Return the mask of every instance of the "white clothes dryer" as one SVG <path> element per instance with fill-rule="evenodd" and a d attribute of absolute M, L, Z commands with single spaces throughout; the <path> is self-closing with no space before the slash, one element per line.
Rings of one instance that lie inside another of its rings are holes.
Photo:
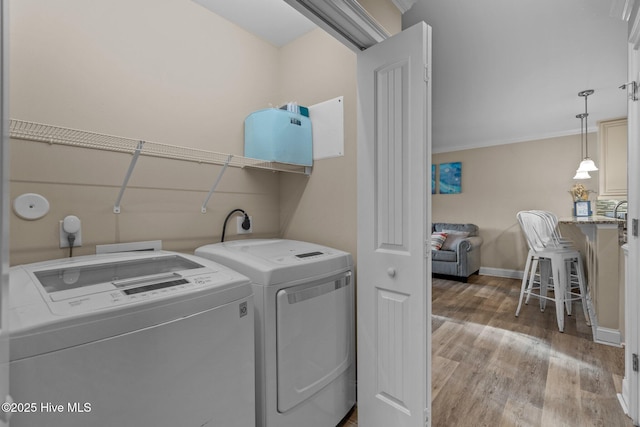
<path fill-rule="evenodd" d="M 217 261 L 251 278 L 254 293 L 256 316 L 256 418 L 258 427 L 328 427 L 337 425 L 355 404 L 356 394 L 355 374 L 354 285 L 352 276 L 353 262 L 349 253 L 311 243 L 289 240 L 254 239 L 234 241 L 203 246 L 195 251 L 195 255 Z"/>
<path fill-rule="evenodd" d="M 222 426 L 253 427 L 255 423 L 254 318 L 252 291 L 248 278 L 215 262 L 189 255 L 160 251 L 120 253 L 69 258 L 13 267 L 10 271 L 9 324 L 10 328 L 10 390 L 17 409 L 11 419 L 11 427 L 84 427 L 88 426 L 185 427 Z"/>

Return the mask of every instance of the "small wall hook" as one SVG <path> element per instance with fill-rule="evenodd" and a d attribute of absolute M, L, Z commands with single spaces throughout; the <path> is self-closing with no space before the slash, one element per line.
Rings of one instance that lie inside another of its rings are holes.
<path fill-rule="evenodd" d="M 637 101 L 640 99 L 638 95 L 638 84 L 636 81 L 632 81 L 619 86 L 620 89 L 627 90 L 628 92 L 628 98 L 633 101 Z M 629 88 L 631 89 L 629 92 Z"/>

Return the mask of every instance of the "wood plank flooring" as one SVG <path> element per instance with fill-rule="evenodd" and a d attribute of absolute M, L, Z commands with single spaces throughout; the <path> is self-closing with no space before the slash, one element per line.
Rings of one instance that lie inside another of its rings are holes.
<path fill-rule="evenodd" d="M 520 280 L 473 275 L 467 284 L 433 278 L 432 329 L 432 427 L 520 426 L 525 427 L 587 426 L 633 427 L 631 420 L 625 416 L 617 400 L 624 371 L 624 349 L 594 343 L 579 302 L 573 305 L 574 315 L 565 318 L 565 333 L 558 333 L 554 304 L 549 302 L 544 313 L 540 312 L 537 299 L 532 299 L 530 305 L 524 305 L 518 318 L 514 317 L 519 295 Z M 341 426 L 357 427 L 357 409 Z"/>

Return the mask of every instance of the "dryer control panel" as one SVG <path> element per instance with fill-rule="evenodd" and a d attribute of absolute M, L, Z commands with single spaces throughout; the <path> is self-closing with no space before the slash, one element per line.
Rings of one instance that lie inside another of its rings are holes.
<path fill-rule="evenodd" d="M 312 252 L 308 252 L 300 254 L 296 254 L 295 257 L 301 259 L 305 259 L 313 257 L 317 257 L 323 255 L 323 252 L 318 251 L 314 251 Z"/>
<path fill-rule="evenodd" d="M 286 253 L 281 253 L 273 255 L 270 259 L 273 263 L 288 265 L 295 264 L 303 262 L 314 262 L 323 258 L 326 258 L 334 255 L 335 253 L 330 250 L 320 250 L 302 251 L 299 250 L 295 251 L 290 251 Z"/>

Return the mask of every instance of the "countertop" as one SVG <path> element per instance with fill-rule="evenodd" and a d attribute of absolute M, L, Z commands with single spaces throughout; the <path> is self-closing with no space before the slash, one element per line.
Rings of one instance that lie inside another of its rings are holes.
<path fill-rule="evenodd" d="M 627 243 L 627 237 L 626 220 L 622 219 L 616 219 L 611 217 L 594 215 L 587 217 L 569 217 L 561 218 L 557 221 L 561 224 L 588 225 L 592 225 L 596 226 L 601 225 L 617 225 L 618 231 L 618 243 L 621 245 Z"/>
<path fill-rule="evenodd" d="M 595 224 L 593 225 L 602 224 L 616 224 L 624 223 L 624 220 L 603 216 L 595 215 L 585 217 L 569 217 L 559 218 L 559 223 L 564 224 Z"/>

